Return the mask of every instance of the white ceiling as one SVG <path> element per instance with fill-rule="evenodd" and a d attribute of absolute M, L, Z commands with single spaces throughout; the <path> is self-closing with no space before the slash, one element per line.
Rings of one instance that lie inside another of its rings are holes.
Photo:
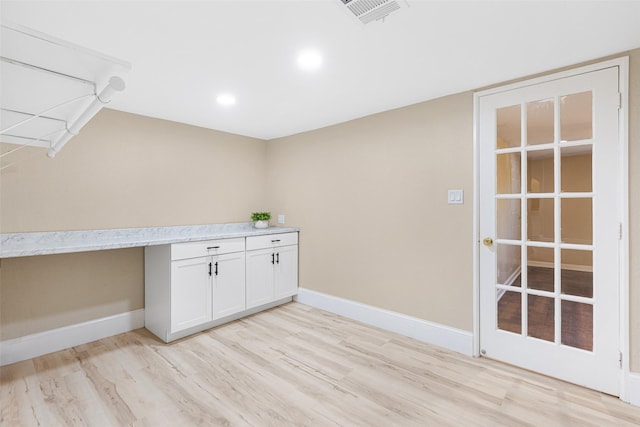
<path fill-rule="evenodd" d="M 132 63 L 133 68 L 125 78 L 128 88 L 111 103 L 109 108 L 265 139 L 291 135 L 383 111 L 524 76 L 640 47 L 640 1 L 498 1 L 439 1 L 409 0 L 410 8 L 399 11 L 381 22 L 362 25 L 345 11 L 339 0 L 241 1 L 1 1 L 0 8 L 2 18 Z M 296 60 L 299 52 L 312 47 L 324 55 L 321 69 L 311 72 L 299 69 Z M 214 101 L 221 92 L 235 93 L 237 104 L 224 108 Z"/>

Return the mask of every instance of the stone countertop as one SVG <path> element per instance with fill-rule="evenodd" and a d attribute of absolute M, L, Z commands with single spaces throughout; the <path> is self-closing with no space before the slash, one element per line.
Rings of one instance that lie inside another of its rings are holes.
<path fill-rule="evenodd" d="M 291 227 L 270 227 L 266 229 L 255 229 L 252 222 L 240 223 L 158 227 L 69 231 L 16 233 L 8 233 L 0 234 L 0 258 L 20 257 L 29 256 L 67 253 L 137 247 L 195 241 L 241 237 L 292 232 L 298 232 L 299 228 Z"/>

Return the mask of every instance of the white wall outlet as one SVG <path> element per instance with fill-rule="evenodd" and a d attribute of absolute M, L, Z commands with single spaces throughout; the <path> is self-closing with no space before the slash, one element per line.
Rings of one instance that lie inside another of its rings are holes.
<path fill-rule="evenodd" d="M 285 215 L 283 214 L 278 214 L 277 220 L 278 224 L 285 224 Z"/>
<path fill-rule="evenodd" d="M 464 201 L 463 190 L 459 189 L 461 190 L 448 190 L 448 204 L 463 204 Z"/>

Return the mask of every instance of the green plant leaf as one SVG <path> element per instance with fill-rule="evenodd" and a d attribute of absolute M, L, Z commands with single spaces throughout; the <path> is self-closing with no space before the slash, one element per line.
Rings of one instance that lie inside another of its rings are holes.
<path fill-rule="evenodd" d="M 271 213 L 269 212 L 253 212 L 251 215 L 251 220 L 254 221 L 267 221 L 271 219 Z"/>

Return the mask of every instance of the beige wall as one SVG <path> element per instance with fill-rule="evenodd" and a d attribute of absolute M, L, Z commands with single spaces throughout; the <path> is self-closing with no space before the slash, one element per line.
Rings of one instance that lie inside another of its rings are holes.
<path fill-rule="evenodd" d="M 266 144 L 259 140 L 152 118 L 104 109 L 53 159 L 47 158 L 45 149 L 29 148 L 7 157 L 7 163 L 17 163 L 1 172 L 0 230 L 4 233 L 15 232 L 157 226 L 249 221 L 250 211 L 264 206 Z"/>
<path fill-rule="evenodd" d="M 144 308 L 144 276 L 143 263 L 144 251 L 140 248 L 43 256 L 3 259 L 0 270 L 1 284 L 0 312 L 1 332 L 0 339 L 4 340 L 129 311 Z"/>
<path fill-rule="evenodd" d="M 269 142 L 268 159 L 269 198 L 272 209 L 287 216 L 287 223 L 301 227 L 300 266 L 300 286 L 470 331 L 472 327 L 472 248 L 472 208 L 473 186 L 472 129 L 473 109 L 472 92 L 467 92 L 371 116 L 345 123 Z M 447 205 L 447 189 L 465 189 L 465 204 Z"/>
<path fill-rule="evenodd" d="M 264 141 L 127 113 L 104 109 L 52 160 L 46 157 L 46 150 L 28 148 L 6 157 L 7 163 L 16 162 L 1 173 L 0 224 L 2 232 L 16 232 L 179 225 L 249 221 L 250 212 L 266 208 L 266 145 Z M 0 339 L 6 339 L 133 310 L 143 308 L 143 248 L 73 254 L 2 259 L 0 270 Z"/>

